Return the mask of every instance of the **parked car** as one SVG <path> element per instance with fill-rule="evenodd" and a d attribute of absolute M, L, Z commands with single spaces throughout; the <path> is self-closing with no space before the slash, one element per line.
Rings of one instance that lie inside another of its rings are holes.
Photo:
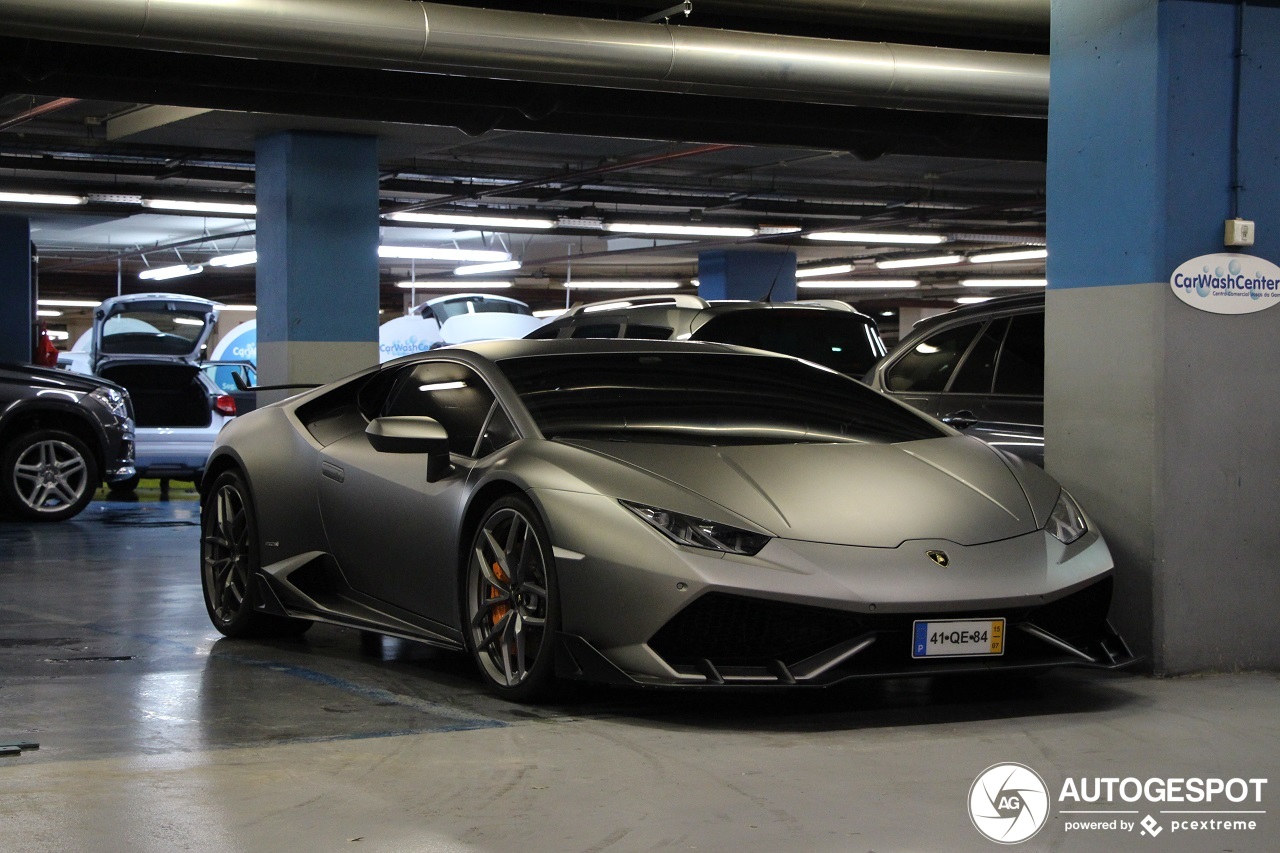
<path fill-rule="evenodd" d="M 135 476 L 111 485 L 123 491 L 134 488 L 141 476 L 198 481 L 218 430 L 238 412 L 234 397 L 222 391 L 201 368 L 201 357 L 218 315 L 219 302 L 165 292 L 111 297 L 95 309 L 91 363 L 94 373 L 127 389 L 134 405 L 136 425 Z"/>
<path fill-rule="evenodd" d="M 235 419 L 219 435 L 202 488 L 201 579 L 207 610 L 215 629 L 230 637 L 299 633 L 316 620 L 469 652 L 488 688 L 516 701 L 540 696 L 560 677 L 629 685 L 722 689 L 821 686 L 863 677 L 1034 670 L 1066 665 L 1115 668 L 1135 659 L 1107 622 L 1114 562 L 1096 527 L 1054 479 L 847 377 L 798 359 L 722 344 L 655 341 L 505 340 L 443 348 L 386 363 Z"/>
<path fill-rule="evenodd" d="M 256 365 L 252 362 L 239 360 L 211 360 L 199 362 L 201 370 L 221 392 L 234 398 L 237 416 L 253 410 L 257 407 L 257 395 L 253 388 L 257 383 Z"/>
<path fill-rule="evenodd" d="M 575 338 L 605 338 L 712 341 L 756 348 L 802 358 L 859 379 L 886 353 L 874 320 L 837 300 L 817 300 L 780 303 L 758 302 L 709 302 L 689 293 L 614 300 L 578 305 L 525 337 L 532 339 Z"/>
<path fill-rule="evenodd" d="M 543 324 L 542 320 L 533 316 L 532 311 L 526 303 L 509 297 L 483 293 L 458 293 L 433 298 L 410 309 L 405 316 L 395 318 L 383 324 L 379 329 L 380 362 L 446 345 L 485 340 L 523 337 Z"/>
<path fill-rule="evenodd" d="M 4 363 L 0 368 L 0 510 L 27 521 L 58 521 L 74 517 L 88 505 L 99 485 L 116 483 L 134 476 L 134 420 L 128 393 L 120 386 L 107 381 L 62 370 Z"/>
<path fill-rule="evenodd" d="M 1044 293 L 1000 297 L 978 304 L 958 308 L 923 320 L 865 377 L 869 385 L 954 427 L 1044 467 L 1043 396 L 1044 378 Z"/>

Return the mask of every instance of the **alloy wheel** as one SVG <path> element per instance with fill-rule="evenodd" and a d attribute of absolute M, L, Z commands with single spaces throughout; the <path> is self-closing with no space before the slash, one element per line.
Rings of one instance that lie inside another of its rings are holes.
<path fill-rule="evenodd" d="M 544 645 L 548 645 L 547 624 L 549 610 L 548 573 L 538 532 L 528 518 L 518 509 L 507 507 L 493 512 L 485 521 L 476 537 L 469 573 L 468 611 L 470 638 L 477 657 L 486 675 L 500 687 L 515 688 L 528 681 Z"/>
<path fill-rule="evenodd" d="M 15 492 L 24 505 L 35 513 L 58 513 L 80 501 L 91 486 L 89 468 L 82 453 L 66 441 L 51 438 L 34 442 L 19 455 L 13 469 L 13 483 Z"/>
<path fill-rule="evenodd" d="M 243 496 L 234 484 L 226 484 L 216 490 L 212 511 L 206 515 L 202 540 L 205 589 L 211 615 L 223 623 L 231 623 L 240 612 L 245 602 L 249 580 L 250 552 L 250 538 L 247 509 Z"/>

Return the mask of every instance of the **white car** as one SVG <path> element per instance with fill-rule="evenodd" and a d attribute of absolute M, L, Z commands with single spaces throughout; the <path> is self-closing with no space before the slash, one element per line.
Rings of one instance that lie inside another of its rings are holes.
<path fill-rule="evenodd" d="M 465 293 L 437 297 L 413 307 L 406 315 L 384 323 L 380 328 L 380 362 L 419 352 L 425 352 L 440 346 L 486 340 L 522 338 L 540 327 L 545 321 L 534 316 L 526 303 L 507 297 L 489 294 Z"/>
<path fill-rule="evenodd" d="M 113 490 L 131 490 L 142 477 L 199 481 L 213 443 L 224 423 L 238 413 L 234 397 L 218 388 L 201 368 L 200 359 L 218 316 L 219 303 L 196 297 L 165 293 L 151 293 L 114 297 L 103 302 L 95 311 L 90 360 L 94 374 L 127 388 L 134 403 L 136 426 L 135 452 L 137 476 L 111 486 Z"/>

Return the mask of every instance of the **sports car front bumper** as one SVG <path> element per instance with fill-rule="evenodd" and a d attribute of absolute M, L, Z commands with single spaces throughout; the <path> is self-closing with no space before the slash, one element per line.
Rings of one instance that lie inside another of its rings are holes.
<path fill-rule="evenodd" d="M 911 540 L 893 548 L 873 548 L 775 539 L 752 558 L 675 545 L 605 497 L 563 492 L 539 492 L 537 496 L 551 523 L 564 606 L 558 670 L 564 677 L 645 685 L 694 686 L 825 686 L 851 678 L 1001 670 L 1035 670 L 1067 665 L 1117 669 L 1137 660 L 1107 621 L 1112 589 L 1112 560 L 1103 540 L 1093 531 L 1068 547 L 1041 530 L 997 542 L 966 546 L 940 540 Z M 999 654 L 952 658 L 912 657 L 913 626 L 918 620 L 1004 619 L 1006 643 Z M 925 556 L 932 551 L 947 552 L 945 568 Z"/>

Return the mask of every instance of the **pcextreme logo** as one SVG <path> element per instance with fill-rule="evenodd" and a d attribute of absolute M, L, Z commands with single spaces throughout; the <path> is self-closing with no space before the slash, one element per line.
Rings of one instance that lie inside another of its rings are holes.
<path fill-rule="evenodd" d="M 1063 781 L 1057 797 L 1057 812 L 1063 831 L 1071 833 L 1116 833 L 1153 839 L 1167 830 L 1172 835 L 1187 833 L 1235 834 L 1257 832 L 1267 812 L 1263 800 L 1266 778 L 1176 777 L 1151 777 L 1143 779 L 1132 777 L 1068 777 Z M 1006 845 L 1020 844 L 1036 835 L 1048 821 L 1054 804 L 1043 778 L 1034 769 L 1018 763 L 1000 763 L 985 769 L 974 781 L 969 791 L 968 808 L 973 826 L 990 841 Z"/>

